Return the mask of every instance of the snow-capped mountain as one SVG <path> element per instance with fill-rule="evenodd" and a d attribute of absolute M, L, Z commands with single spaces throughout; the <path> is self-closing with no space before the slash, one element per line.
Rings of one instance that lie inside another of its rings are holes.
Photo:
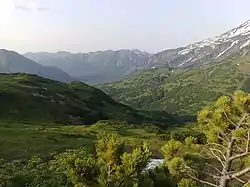
<path fill-rule="evenodd" d="M 219 36 L 213 38 L 209 38 L 189 45 L 185 47 L 181 47 L 176 49 L 172 49 L 163 51 L 156 54 L 151 57 L 148 62 L 148 66 L 152 67 L 161 66 L 169 66 L 174 68 L 181 67 L 187 67 L 196 64 L 204 62 L 218 60 L 224 58 L 241 50 L 246 47 L 250 44 L 250 20 L 239 26 L 224 33 Z"/>

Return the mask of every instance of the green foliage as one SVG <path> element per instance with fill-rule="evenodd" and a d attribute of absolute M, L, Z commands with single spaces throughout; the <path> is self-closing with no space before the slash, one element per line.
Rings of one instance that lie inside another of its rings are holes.
<path fill-rule="evenodd" d="M 6 163 L 3 167 L 3 171 L 5 171 L 5 175 L 9 177 L 5 178 L 4 177 L 0 178 L 0 186 L 7 187 L 24 187 L 28 186 L 33 187 L 37 186 L 50 187 L 70 186 L 67 182 L 67 180 L 63 173 L 57 169 L 52 165 L 46 162 L 43 162 L 40 158 L 36 157 L 33 157 L 28 163 L 27 165 L 10 163 Z"/>
<path fill-rule="evenodd" d="M 96 183 L 98 174 L 99 174 L 99 170 L 98 165 L 93 155 L 88 154 L 85 150 L 86 149 L 79 149 L 77 150 L 69 150 L 57 156 L 56 155 L 55 162 L 54 162 L 67 177 L 70 182 L 75 186 L 78 187 L 86 185 L 86 186 L 90 186 Z"/>
<path fill-rule="evenodd" d="M 107 186 L 113 187 L 122 186 L 127 187 L 140 186 L 143 184 L 148 183 L 146 177 L 145 169 L 149 162 L 152 154 L 147 144 L 138 145 L 130 152 L 124 152 L 124 143 L 117 135 L 111 134 L 99 134 L 96 146 L 96 154 L 89 154 L 84 148 L 76 149 L 71 149 L 59 154 L 52 154 L 50 160 L 46 161 L 38 157 L 33 157 L 26 165 L 10 165 L 6 164 L 1 167 L 5 173 L 4 175 L 0 175 L 0 181 L 2 186 L 17 187 L 21 187 L 28 186 L 32 187 L 39 186 L 49 187 L 72 186 L 78 187 Z M 162 179 L 160 180 L 165 180 L 168 178 Z"/>
<path fill-rule="evenodd" d="M 155 169 L 151 169 L 143 174 L 142 177 L 141 179 L 140 177 L 140 187 L 172 187 L 176 187 L 176 183 L 171 177 L 168 170 L 164 167 L 156 167 Z"/>
<path fill-rule="evenodd" d="M 204 108 L 198 114 L 198 122 L 200 128 L 206 136 L 208 142 L 203 145 L 201 144 L 197 144 L 197 139 L 192 137 L 188 137 L 182 142 L 171 139 L 163 146 L 161 150 L 165 158 L 165 163 L 169 170 L 171 175 L 175 177 L 179 181 L 178 186 L 194 186 L 198 181 L 199 185 L 221 186 L 219 187 L 237 186 L 243 183 L 247 184 L 248 173 L 250 172 L 249 158 L 250 152 L 250 123 L 249 119 L 250 115 L 250 94 L 240 91 L 236 91 L 231 97 L 227 96 L 220 97 L 215 104 Z"/>
<path fill-rule="evenodd" d="M 187 178 L 182 178 L 178 184 L 178 187 L 198 187 L 197 183 L 191 179 Z"/>

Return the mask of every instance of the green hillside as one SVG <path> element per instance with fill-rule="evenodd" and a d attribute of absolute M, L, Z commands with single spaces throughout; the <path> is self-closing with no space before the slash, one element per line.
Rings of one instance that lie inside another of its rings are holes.
<path fill-rule="evenodd" d="M 73 82 L 68 84 L 50 80 L 35 75 L 21 74 L 0 74 L 0 120 L 5 121 L 31 122 L 42 123 L 47 122 L 61 124 L 91 124 L 99 120 L 110 119 L 124 120 L 138 123 L 145 122 L 154 122 L 150 115 L 145 112 L 139 112 L 125 105 L 119 103 L 115 101 L 101 91 L 95 88 L 79 82 Z M 165 113 L 162 121 L 166 123 L 175 123 L 175 119 L 170 115 Z"/>
<path fill-rule="evenodd" d="M 122 81 L 109 84 L 98 85 L 98 87 L 115 99 L 123 103 L 128 104 L 136 108 L 145 109 L 165 110 L 171 113 L 191 114 L 194 115 L 202 107 L 215 100 L 218 96 L 229 93 L 235 90 L 241 89 L 245 91 L 250 91 L 250 53 L 243 53 L 230 57 L 220 62 L 208 63 L 188 69 L 176 69 L 172 70 L 167 68 L 153 69 L 145 71 Z"/>

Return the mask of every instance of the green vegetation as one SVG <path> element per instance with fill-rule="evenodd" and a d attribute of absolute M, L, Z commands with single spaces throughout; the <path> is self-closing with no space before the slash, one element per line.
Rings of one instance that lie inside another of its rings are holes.
<path fill-rule="evenodd" d="M 28 161 L 7 163 L 3 159 L 0 163 L 0 186 L 31 187 L 39 186 L 50 187 L 58 187 L 62 186 L 75 187 L 153 187 L 175 186 L 182 187 L 205 187 L 209 186 L 218 187 L 248 187 L 250 184 L 249 176 L 250 172 L 250 114 L 249 106 L 250 102 L 250 94 L 241 91 L 237 91 L 231 96 L 222 96 L 213 104 L 204 108 L 198 112 L 198 126 L 193 127 L 193 135 L 187 134 L 188 136 L 177 139 L 170 137 L 161 147 L 160 151 L 164 157 L 164 163 L 155 168 L 147 169 L 147 167 L 153 154 L 150 148 L 150 140 L 153 136 L 163 134 L 162 130 L 154 126 L 147 126 L 145 130 L 151 138 L 139 140 L 134 144 L 128 144 L 126 134 L 133 132 L 138 134 L 142 133 L 142 129 L 137 129 L 137 125 L 131 125 L 125 122 L 109 121 L 101 121 L 91 127 L 91 130 L 79 127 L 68 126 L 66 132 L 96 132 L 97 138 L 92 153 L 84 148 L 70 149 L 62 153 L 52 153 L 49 158 L 34 157 Z M 199 130 L 205 137 L 200 136 L 192 137 L 196 134 L 194 130 Z M 54 131 L 59 130 L 53 127 Z"/>
<path fill-rule="evenodd" d="M 149 70 L 117 83 L 101 85 L 99 87 L 116 99 L 140 109 L 134 109 L 126 105 L 119 103 L 99 90 L 80 82 L 63 83 L 42 78 L 36 75 L 18 74 L 0 74 L 0 187 L 59 187 L 63 186 L 70 187 L 176 187 L 205 187 L 209 186 L 220 187 L 248 187 L 250 183 L 249 179 L 250 173 L 250 94 L 240 91 L 230 94 L 235 90 L 241 89 L 249 92 L 250 54 L 242 56 L 238 55 L 213 64 L 204 64 L 194 68 L 173 70 L 165 68 Z M 151 158 L 164 158 L 164 163 L 153 169 L 147 168 Z M 198 114 L 198 126 L 195 122 L 185 123 L 193 119 L 197 110 L 203 108 Z M 220 97 L 214 104 L 213 102 L 219 95 L 227 95 Z"/>
<path fill-rule="evenodd" d="M 18 187 L 31 186 L 29 187 L 38 186 L 50 187 L 69 186 L 81 187 L 104 186 L 116 187 L 119 186 L 159 186 L 159 182 L 163 182 L 170 185 L 172 182 L 168 173 L 160 168 L 154 171 L 149 172 L 145 170 L 150 160 L 152 154 L 147 143 L 143 143 L 135 147 L 129 152 L 126 151 L 125 143 L 115 134 L 100 133 L 98 137 L 94 154 L 89 154 L 84 148 L 67 150 L 66 152 L 58 154 L 52 154 L 50 159 L 46 161 L 38 157 L 34 157 L 27 162 L 29 163 L 15 163 L 9 164 L 4 161 L 0 162 L 0 186 L 14 186 Z"/>
<path fill-rule="evenodd" d="M 73 124 L 78 125 L 83 124 L 87 125 L 92 124 L 101 119 L 110 119 L 125 120 L 138 123 L 149 122 L 172 124 L 177 122 L 170 114 L 164 113 L 164 117 L 157 119 L 155 115 L 153 119 L 151 113 L 137 111 L 128 106 L 120 104 L 112 99 L 101 91 L 95 88 L 79 82 L 73 82 L 68 84 L 50 80 L 35 75 L 21 74 L 0 74 L 0 121 L 10 121 L 27 123 L 25 122 L 40 123 Z"/>
<path fill-rule="evenodd" d="M 199 110 L 213 101 L 221 95 L 229 94 L 236 90 L 240 89 L 249 92 L 250 88 L 249 84 L 250 80 L 250 53 L 243 54 L 245 55 L 239 54 L 219 62 L 207 63 L 197 66 L 185 69 L 174 69 L 174 70 L 166 68 L 159 68 L 148 70 L 121 81 L 113 83 L 100 85 L 97 87 L 99 88 L 118 101 L 129 105 L 139 109 L 152 110 L 164 110 L 172 114 L 175 113 L 183 115 L 195 115 L 197 110 Z"/>
<path fill-rule="evenodd" d="M 194 133 L 193 127 L 181 128 L 175 127 L 177 128 L 164 129 L 148 124 L 140 125 L 130 124 L 125 121 L 120 121 L 102 120 L 90 126 L 88 125 L 62 125 L 48 124 L 44 125 L 38 124 L 0 123 L 0 157 L 9 160 L 20 160 L 29 158 L 35 155 L 40 155 L 43 157 L 47 157 L 49 153 L 56 151 L 61 152 L 68 148 L 74 148 L 85 147 L 89 152 L 93 152 L 93 147 L 96 141 L 96 134 L 103 132 L 107 132 L 117 134 L 130 146 L 134 146 L 143 141 L 148 141 L 150 145 L 154 157 L 161 157 L 158 150 L 163 145 L 166 140 L 173 138 L 177 140 L 183 140 L 191 134 L 196 134 L 196 137 L 202 141 L 203 137 L 196 129 Z"/>
<path fill-rule="evenodd" d="M 241 91 L 236 91 L 232 97 L 224 96 L 220 97 L 213 106 L 205 108 L 198 113 L 198 123 L 201 129 L 205 134 L 207 138 L 207 144 L 197 144 L 197 140 L 195 138 L 191 137 L 186 138 L 184 142 L 171 140 L 163 146 L 162 151 L 165 157 L 165 162 L 171 174 L 180 182 L 178 186 L 201 186 L 201 185 L 218 187 L 239 186 L 249 186 L 250 184 L 249 176 L 250 172 L 250 115 L 249 111 L 250 95 Z"/>

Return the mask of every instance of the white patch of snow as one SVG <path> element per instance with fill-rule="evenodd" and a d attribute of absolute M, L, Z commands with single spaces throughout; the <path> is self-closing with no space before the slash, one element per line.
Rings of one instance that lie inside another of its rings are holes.
<path fill-rule="evenodd" d="M 250 40 L 249 40 L 243 44 L 240 48 L 241 49 L 248 46 L 250 44 Z"/>
<path fill-rule="evenodd" d="M 187 60 L 178 65 L 178 67 L 180 67 L 185 64 L 185 63 L 190 61 L 191 59 L 192 61 L 192 57 Z"/>
<path fill-rule="evenodd" d="M 238 43 L 238 40 L 237 40 L 233 42 L 232 43 L 230 47 L 229 47 L 218 55 L 216 58 L 220 57 L 222 55 L 230 49 L 236 44 Z"/>
<path fill-rule="evenodd" d="M 190 52 L 191 50 L 187 48 L 188 49 L 185 49 L 179 52 L 178 54 L 180 55 L 184 55 Z"/>

